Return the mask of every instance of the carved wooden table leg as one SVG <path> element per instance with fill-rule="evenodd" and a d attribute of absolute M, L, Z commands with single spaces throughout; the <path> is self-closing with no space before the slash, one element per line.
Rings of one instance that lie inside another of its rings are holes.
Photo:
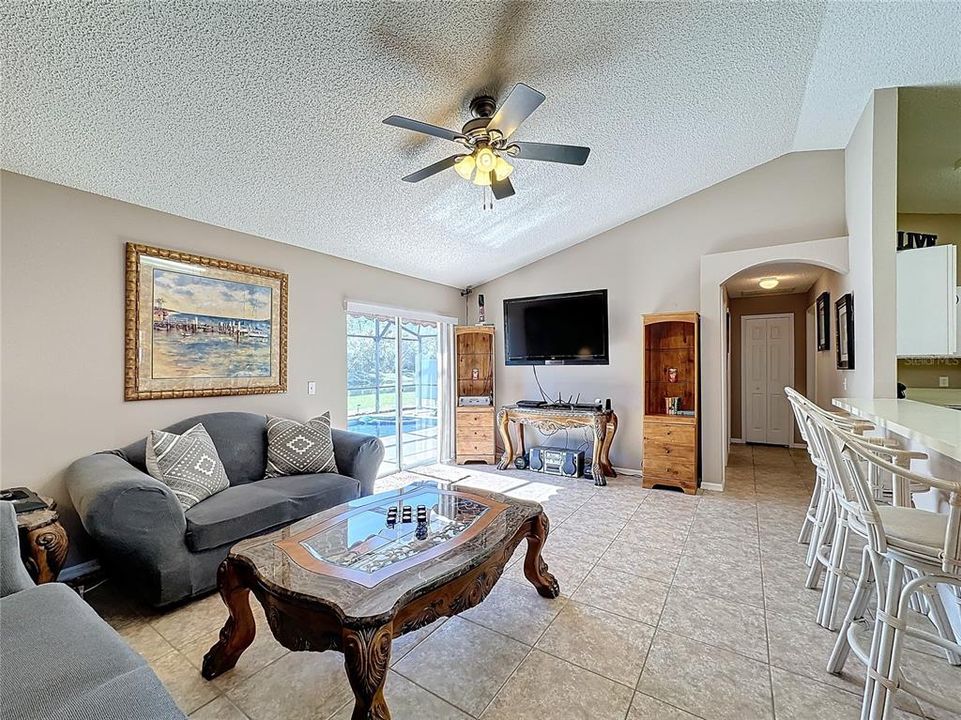
<path fill-rule="evenodd" d="M 606 470 L 602 458 L 603 457 L 602 450 L 605 442 L 607 430 L 607 420 L 599 415 L 593 422 L 594 440 L 592 458 L 592 470 L 595 486 L 603 486 L 607 485 L 606 476 Z"/>
<path fill-rule="evenodd" d="M 600 459 L 602 467 L 606 475 L 613 478 L 618 476 L 610 462 L 609 453 L 618 425 L 618 419 L 615 413 L 610 412 L 610 417 L 608 421 Z"/>
<path fill-rule="evenodd" d="M 510 431 L 510 420 L 506 411 L 503 408 L 498 414 L 498 423 L 501 435 L 504 445 L 504 452 L 497 469 L 503 470 L 508 468 L 511 464 L 514 458 L 514 453 Z"/>
<path fill-rule="evenodd" d="M 524 570 L 525 576 L 535 587 L 540 595 L 547 598 L 557 598 L 560 593 L 558 582 L 548 571 L 547 563 L 541 558 L 541 551 L 549 532 L 549 520 L 543 512 L 528 521 L 527 535 L 528 547 L 524 563 Z"/>
<path fill-rule="evenodd" d="M 242 654 L 251 644 L 255 638 L 256 626 L 249 602 L 250 589 L 244 580 L 248 573 L 243 565 L 227 558 L 221 565 L 218 571 L 218 585 L 221 596 L 229 612 L 229 617 L 221 631 L 219 640 L 204 657 L 202 668 L 202 674 L 205 679 L 210 680 L 233 668 Z"/>
<path fill-rule="evenodd" d="M 49 524 L 27 531 L 23 548 L 24 561 L 29 572 L 37 584 L 47 583 L 56 581 L 67 555 L 69 544 L 68 537 L 65 530 L 59 522 L 53 522 Z"/>
<path fill-rule="evenodd" d="M 355 697 L 355 704 L 351 720 L 390 720 L 391 716 L 385 700 L 383 692 L 389 665 L 393 632 L 392 625 L 388 624 L 378 627 L 355 629 L 343 628 L 342 645 L 347 676 Z"/>

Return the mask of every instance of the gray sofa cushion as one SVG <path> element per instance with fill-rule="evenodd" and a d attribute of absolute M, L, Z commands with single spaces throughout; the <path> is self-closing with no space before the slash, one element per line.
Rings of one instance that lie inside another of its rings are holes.
<path fill-rule="evenodd" d="M 65 585 L 50 583 L 12 594 L 0 601 L 0 631 L 3 641 L 0 651 L 0 694 L 3 698 L 2 717 L 7 720 L 183 720 L 184 716 L 144 660 L 128 646 L 116 632 L 100 619 L 93 610 Z"/>
<path fill-rule="evenodd" d="M 360 492 L 360 482 L 354 478 L 332 473 L 322 473 L 268 478 L 257 483 L 256 485 L 274 490 L 288 497 L 291 508 L 291 522 L 359 497 Z"/>
<path fill-rule="evenodd" d="M 181 435 L 195 425 L 201 423 L 213 441 L 231 484 L 238 485 L 263 479 L 267 461 L 266 416 L 252 413 L 232 412 L 219 412 L 192 417 L 170 425 L 162 430 Z M 145 461 L 146 437 L 120 449 L 119 453 L 135 467 L 143 472 L 147 472 Z"/>
<path fill-rule="evenodd" d="M 185 538 L 188 548 L 196 552 L 221 546 L 260 533 L 290 520 L 291 508 L 287 497 L 258 483 L 251 483 L 228 488 L 202 501 L 185 512 L 187 528 Z"/>
<path fill-rule="evenodd" d="M 6 501 L 0 501 L 0 557 L 0 597 L 15 593 L 33 587 L 34 583 L 20 558 L 19 545 L 19 537 L 15 509 L 13 503 Z"/>
<path fill-rule="evenodd" d="M 185 513 L 187 525 L 186 542 L 191 551 L 198 552 L 237 542 L 243 539 L 298 520 L 360 496 L 360 483 L 353 478 L 332 473 L 272 477 L 253 483 L 229 488 L 195 505 Z"/>

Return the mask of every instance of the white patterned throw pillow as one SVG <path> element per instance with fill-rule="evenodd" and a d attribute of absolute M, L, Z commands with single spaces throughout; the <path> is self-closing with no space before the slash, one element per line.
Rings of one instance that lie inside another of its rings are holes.
<path fill-rule="evenodd" d="M 287 419 L 268 416 L 266 425 L 268 446 L 267 451 L 268 456 L 265 477 L 274 477 L 290 475 L 338 472 L 331 435 L 331 421 L 329 412 L 302 423 Z"/>
<path fill-rule="evenodd" d="M 170 487 L 185 511 L 205 499 L 229 487 L 229 481 L 224 466 L 210 437 L 202 424 L 197 424 L 181 435 L 154 429 L 148 436 L 146 446 L 146 467 L 150 475 Z"/>

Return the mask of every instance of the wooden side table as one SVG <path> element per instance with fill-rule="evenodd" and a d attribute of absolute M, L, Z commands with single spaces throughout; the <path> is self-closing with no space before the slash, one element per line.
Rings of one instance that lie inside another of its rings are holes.
<path fill-rule="evenodd" d="M 42 497 L 43 501 L 47 503 L 48 507 L 16 515 L 20 538 L 20 545 L 23 561 L 32 578 L 39 584 L 56 581 L 67 555 L 69 544 L 68 536 L 59 521 L 59 516 L 56 510 L 56 502 L 52 498 Z"/>

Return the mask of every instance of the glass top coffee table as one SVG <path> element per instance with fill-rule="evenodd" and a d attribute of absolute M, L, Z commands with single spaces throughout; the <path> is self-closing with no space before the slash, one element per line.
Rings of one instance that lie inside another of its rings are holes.
<path fill-rule="evenodd" d="M 218 586 L 230 614 L 219 639 L 204 658 L 202 675 L 209 680 L 232 668 L 254 638 L 256 629 L 248 598 L 251 590 L 263 606 L 272 633 L 288 650 L 344 652 L 347 675 L 356 699 L 352 720 L 391 718 L 383 694 L 393 639 L 445 616 L 453 616 L 481 602 L 495 584 L 519 543 L 526 538 L 528 545 L 524 566 L 525 576 L 543 597 L 557 598 L 560 589 L 540 555 L 550 524 L 540 505 L 485 491 L 424 483 L 348 502 L 269 534 L 235 544 L 218 572 Z"/>

